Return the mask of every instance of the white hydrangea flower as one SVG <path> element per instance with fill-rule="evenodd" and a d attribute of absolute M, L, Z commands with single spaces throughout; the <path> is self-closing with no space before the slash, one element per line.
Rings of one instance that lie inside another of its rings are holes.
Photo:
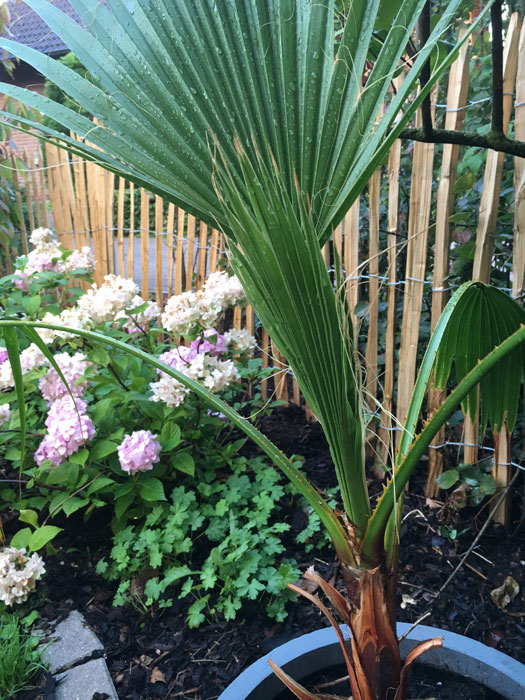
<path fill-rule="evenodd" d="M 245 297 L 242 286 L 238 277 L 234 275 L 230 277 L 226 272 L 218 271 L 209 275 L 206 281 L 203 288 L 205 296 L 212 302 L 213 301 L 217 304 L 224 310 L 228 308 L 244 301 Z"/>
<path fill-rule="evenodd" d="M 35 344 L 32 344 L 20 354 L 21 369 L 23 374 L 27 373 L 36 368 L 47 364 L 47 360 L 45 356 Z M 9 360 L 0 363 L 0 392 L 8 389 L 14 387 L 14 379 L 13 374 Z"/>
<path fill-rule="evenodd" d="M 145 309 L 137 313 L 133 313 L 133 310 L 147 303 L 140 295 L 136 295 L 132 300 L 128 308 L 124 311 L 120 311 L 115 317 L 115 322 L 125 318 L 126 322 L 122 326 L 124 330 L 131 334 L 144 330 L 146 325 L 157 319 L 161 312 L 160 307 L 154 302 L 148 302 Z M 128 316 L 130 311 L 133 317 Z"/>
<path fill-rule="evenodd" d="M 30 241 L 32 250 L 43 253 L 54 253 L 58 248 L 58 242 L 50 229 L 41 227 L 34 230 L 30 235 Z"/>
<path fill-rule="evenodd" d="M 247 329 L 232 329 L 224 334 L 224 337 L 228 345 L 234 345 L 238 350 L 243 351 L 252 350 L 256 348 L 256 340 Z"/>
<path fill-rule="evenodd" d="M 6 390 L 14 386 L 14 379 L 11 367 L 9 360 L 5 360 L 4 362 L 0 364 L 0 391 Z"/>
<path fill-rule="evenodd" d="M 221 310 L 220 304 L 206 296 L 202 289 L 195 292 L 190 291 L 170 297 L 161 316 L 161 324 L 168 331 L 178 336 L 192 335 L 202 329 L 214 328 Z"/>
<path fill-rule="evenodd" d="M 19 604 L 26 601 L 30 592 L 35 588 L 37 582 L 45 572 L 44 560 L 37 554 L 27 555 L 25 549 L 5 548 L 0 551 L 0 600 L 7 605 Z"/>
<path fill-rule="evenodd" d="M 239 378 L 237 370 L 232 360 L 221 360 L 215 356 L 204 354 L 198 354 L 185 364 L 177 365 L 177 369 L 190 378 L 206 387 L 209 391 L 214 392 L 220 391 Z M 181 383 L 162 372 L 160 378 L 157 382 L 150 383 L 150 387 L 153 393 L 151 401 L 161 401 L 170 406 L 177 406 L 181 404 L 189 392 Z"/>
<path fill-rule="evenodd" d="M 0 405 L 0 426 L 7 422 L 9 422 L 10 418 L 10 408 L 9 404 L 4 404 Z"/>
<path fill-rule="evenodd" d="M 150 383 L 150 388 L 152 391 L 151 401 L 164 403 L 170 407 L 177 407 L 184 401 L 189 391 L 186 387 L 173 378 L 163 373 L 158 381 Z"/>
<path fill-rule="evenodd" d="M 73 271 L 79 269 L 84 269 L 91 274 L 95 269 L 95 259 L 90 247 L 84 245 L 81 249 L 77 249 L 66 259 L 65 266 L 66 271 Z"/>
<path fill-rule="evenodd" d="M 113 274 L 105 276 L 103 284 L 99 287 L 95 283 L 78 301 L 76 306 L 90 316 L 95 325 L 113 321 L 118 313 L 129 307 L 133 299 L 138 293 L 138 288 L 133 280 L 124 278 Z"/>

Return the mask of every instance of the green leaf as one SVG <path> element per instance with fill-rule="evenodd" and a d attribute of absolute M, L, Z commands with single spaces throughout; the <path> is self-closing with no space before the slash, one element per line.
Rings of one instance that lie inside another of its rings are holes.
<path fill-rule="evenodd" d="M 11 539 L 10 546 L 19 549 L 28 549 L 30 540 L 32 535 L 32 530 L 29 528 L 23 528 L 16 533 Z"/>
<path fill-rule="evenodd" d="M 459 478 L 459 473 L 457 469 L 451 469 L 445 471 L 435 480 L 437 485 L 442 489 L 446 490 L 450 488 L 455 484 L 456 484 Z"/>
<path fill-rule="evenodd" d="M 162 501 L 167 500 L 164 491 L 163 483 L 158 479 L 154 477 L 149 477 L 138 482 L 138 492 L 143 499 L 147 501 Z"/>
<path fill-rule="evenodd" d="M 179 445 L 181 441 L 181 431 L 179 426 L 176 423 L 168 422 L 164 424 L 159 437 L 159 441 L 164 451 L 170 451 Z"/>
<path fill-rule="evenodd" d="M 131 492 L 116 498 L 115 503 L 115 515 L 118 521 L 120 520 L 128 509 L 135 499 L 135 493 Z"/>
<path fill-rule="evenodd" d="M 204 597 L 196 600 L 190 607 L 188 611 L 187 620 L 189 628 L 196 628 L 205 621 L 205 615 L 201 612 L 206 608 L 209 597 L 209 594 Z"/>
<path fill-rule="evenodd" d="M 174 455 L 171 460 L 171 465 L 176 469 L 191 476 L 195 476 L 195 464 L 193 458 L 189 453 L 185 452 L 181 452 Z"/>
<path fill-rule="evenodd" d="M 35 295 L 33 296 L 24 296 L 22 299 L 22 305 L 25 311 L 28 315 L 33 316 L 39 308 L 41 304 L 41 299 L 40 295 Z"/>
<path fill-rule="evenodd" d="M 59 534 L 63 529 L 55 526 L 46 525 L 41 527 L 40 527 L 34 531 L 29 539 L 28 547 L 30 551 L 38 551 Z"/>
<path fill-rule="evenodd" d="M 97 441 L 90 451 L 90 460 L 93 462 L 100 460 L 117 451 L 118 445 L 117 443 L 107 440 L 101 440 Z"/>
<path fill-rule="evenodd" d="M 76 453 L 68 457 L 68 461 L 72 463 L 80 466 L 84 466 L 89 456 L 89 450 L 83 448 Z"/>
<path fill-rule="evenodd" d="M 100 346 L 96 346 L 89 352 L 88 356 L 91 361 L 97 365 L 105 367 L 110 363 L 110 356 L 108 352 L 104 348 Z"/>
<path fill-rule="evenodd" d="M 71 497 L 64 502 L 62 509 L 67 516 L 88 505 L 90 501 L 85 498 Z"/>
<path fill-rule="evenodd" d="M 20 354 L 18 340 L 15 328 L 4 327 L 2 329 L 9 361 L 12 369 L 19 409 L 20 433 L 20 447 L 19 458 L 23 463 L 25 452 L 26 430 L 27 430 L 26 421 L 26 410 L 23 379 L 20 361 Z M 6 459 L 9 459 L 6 454 Z"/>
<path fill-rule="evenodd" d="M 38 527 L 38 514 L 34 510 L 26 509 L 22 509 L 19 513 L 18 518 L 20 522 L 28 523 L 29 524 L 36 528 Z"/>

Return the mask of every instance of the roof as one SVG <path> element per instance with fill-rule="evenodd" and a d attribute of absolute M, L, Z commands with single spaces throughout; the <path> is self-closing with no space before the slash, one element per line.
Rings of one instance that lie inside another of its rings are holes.
<path fill-rule="evenodd" d="M 65 43 L 54 33 L 50 30 L 47 24 L 24 2 L 20 0 L 7 0 L 10 18 L 7 26 L 7 30 L 4 36 L 51 56 L 57 56 L 67 53 L 69 50 Z M 68 0 L 50 0 L 52 4 L 72 17 L 78 20 L 78 16 Z"/>

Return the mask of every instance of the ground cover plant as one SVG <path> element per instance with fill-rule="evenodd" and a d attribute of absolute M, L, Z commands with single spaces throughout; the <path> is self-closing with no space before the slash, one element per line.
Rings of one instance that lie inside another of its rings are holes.
<path fill-rule="evenodd" d="M 73 334 L 41 329 L 20 353 L 26 410 L 23 419 L 13 399 L 15 379 L 5 346 L 0 346 L 1 425 L 0 436 L 4 460 L 11 467 L 0 487 L 1 509 L 8 515 L 17 514 L 21 525 L 6 549 L 22 562 L 28 551 L 42 563 L 36 552 L 49 545 L 64 527 L 56 524 L 57 517 L 82 514 L 85 522 L 102 511 L 109 519 L 115 542 L 108 561 L 100 560 L 97 571 L 121 582 L 114 602 L 160 607 L 171 605 L 169 594 L 195 599 L 188 612 L 189 626 L 197 626 L 209 612 L 232 620 L 244 601 L 265 595 L 269 613 L 281 620 L 288 595 L 275 596 L 299 575 L 293 561 L 275 561 L 284 548 L 279 537 L 289 526 L 277 519 L 278 503 L 284 491 L 278 473 L 260 458 L 251 461 L 238 453 L 245 441 L 232 436 L 221 415 L 208 411 L 206 405 L 178 382 L 141 361 L 80 339 Z M 103 330 L 106 338 L 128 339 L 128 344 L 147 350 L 213 391 L 222 393 L 243 412 L 266 412 L 272 401 L 263 406 L 257 398 L 259 380 L 267 374 L 253 354 L 255 339 L 244 329 L 217 330 L 227 309 L 245 298 L 238 279 L 222 271 L 209 276 L 203 290 L 170 297 L 162 314 L 158 306 L 141 298 L 134 282 L 110 274 L 101 286 L 75 287 L 89 279 L 95 264 L 89 247 L 76 252 L 63 250 L 48 229 L 38 229 L 31 234 L 31 252 L 18 259 L 15 273 L 0 280 L 0 297 L 6 315 L 66 324 L 71 328 Z M 25 600 L 43 571 L 38 569 L 38 577 L 26 576 L 18 597 L 11 595 L 8 572 L 1 570 L 0 585 L 7 589 L 0 599 L 8 605 Z M 21 420 L 29 430 L 24 450 Z"/>
<path fill-rule="evenodd" d="M 20 691 L 31 688 L 36 675 L 42 667 L 41 658 L 41 652 L 38 648 L 40 641 L 39 637 L 31 633 L 31 627 L 37 615 L 33 613 L 21 619 L 15 614 L 2 614 L 0 616 L 0 698 L 12 698 Z"/>
<path fill-rule="evenodd" d="M 308 572 L 352 631 L 351 658 L 334 617 L 317 598 L 309 596 L 326 613 L 340 637 L 354 700 L 404 700 L 410 664 L 423 651 L 441 643 L 428 639 L 401 662 L 395 631 L 395 582 L 398 553 L 399 517 L 404 487 L 433 437 L 461 403 L 471 414 L 477 406 L 479 384 L 482 423 L 498 428 L 515 422 L 523 369 L 524 312 L 509 296 L 481 284 L 463 284 L 452 297 L 435 330 L 424 357 L 391 474 L 380 499 L 371 505 L 365 482 L 363 408 L 360 371 L 342 276 L 333 283 L 320 250 L 435 82 L 451 65 L 456 52 L 443 56 L 438 42 L 461 3 L 446 2 L 425 42 L 406 64 L 406 77 L 379 121 L 376 114 L 387 97 L 424 2 L 404 0 L 385 16 L 386 2 L 319 3 L 308 0 L 200 2 L 135 2 L 133 15 L 121 3 L 72 2 L 80 13 L 90 13 L 85 30 L 43 0 L 29 0 L 97 80 L 92 84 L 29 49 L 3 39 L 0 44 L 36 67 L 101 121 L 99 127 L 72 111 L 5 84 L 4 91 L 35 106 L 95 144 L 101 151 L 36 124 L 45 139 L 55 135 L 66 148 L 98 160 L 110 169 L 171 200 L 199 218 L 222 229 L 227 237 L 232 265 L 259 317 L 292 367 L 304 395 L 322 425 L 330 447 L 341 492 L 342 507 L 333 509 L 289 460 L 241 416 L 181 371 L 116 339 L 83 328 L 75 331 L 80 337 L 141 357 L 192 391 L 230 419 L 262 448 L 307 500 L 330 535 L 345 575 L 346 599 L 312 571 Z M 65 329 L 54 324 L 3 319 L 2 325 L 24 412 L 15 326 L 34 339 L 34 328 Z M 438 385 L 445 385 L 454 365 L 457 385 L 434 415 L 418 429 L 419 414 L 433 372 Z M 316 697 L 275 669 L 298 697 Z M 384 32 L 378 55 L 370 51 L 374 27 Z M 428 62 L 430 69 L 417 95 L 408 103 Z M 495 124 L 492 142 L 506 145 Z"/>

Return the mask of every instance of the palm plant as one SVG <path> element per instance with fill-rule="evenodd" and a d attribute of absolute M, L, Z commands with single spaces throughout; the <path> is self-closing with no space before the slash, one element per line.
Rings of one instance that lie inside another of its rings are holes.
<path fill-rule="evenodd" d="M 498 428 L 506 417 L 510 428 L 515 417 L 523 368 L 524 312 L 504 294 L 479 284 L 466 284 L 455 293 L 438 324 L 423 360 L 393 470 L 381 497 L 372 510 L 365 482 L 361 379 L 343 278 L 334 287 L 320 250 L 434 84 L 453 62 L 460 44 L 444 57 L 438 49 L 439 39 L 452 20 L 461 0 L 448 1 L 427 42 L 408 64 L 402 58 L 425 0 L 335 2 L 331 0 L 112 0 L 72 0 L 84 27 L 44 0 L 26 0 L 75 53 L 91 74 L 92 82 L 32 49 L 2 38 L 0 46 L 36 68 L 99 120 L 97 124 L 68 108 L 11 85 L 1 85 L 1 91 L 36 108 L 80 136 L 80 141 L 25 118 L 17 122 L 36 128 L 41 135 L 165 197 L 226 233 L 233 268 L 241 279 L 250 303 L 286 358 L 327 437 L 341 490 L 342 510 L 333 510 L 295 466 L 249 423 L 192 381 L 152 357 L 151 362 L 201 395 L 255 440 L 307 499 L 329 533 L 342 566 L 347 590 L 346 598 L 312 573 L 342 619 L 352 630 L 352 659 L 342 641 L 354 700 L 404 700 L 408 670 L 417 654 L 440 641 L 430 639 L 401 663 L 395 631 L 395 579 L 401 494 L 410 476 L 435 434 L 462 401 L 471 408 L 479 384 L 483 419 Z M 418 435 L 416 430 L 425 392 L 432 375 L 444 386 L 455 358 L 457 387 Z M 23 405 L 15 326 L 45 349 L 33 327 L 61 327 L 6 319 L 1 321 Z M 369 51 L 375 27 L 395 5 L 396 11 L 372 64 Z M 300 699 L 314 696 L 277 671 Z M 78 334 L 125 349 L 122 343 L 85 331 Z M 431 79 L 417 90 L 421 69 L 431 62 Z M 406 75 L 396 94 L 391 93 L 392 78 L 402 69 Z M 387 96 L 391 98 L 383 117 L 376 123 L 377 115 Z M 146 357 L 139 350 L 127 348 L 130 353 Z"/>

